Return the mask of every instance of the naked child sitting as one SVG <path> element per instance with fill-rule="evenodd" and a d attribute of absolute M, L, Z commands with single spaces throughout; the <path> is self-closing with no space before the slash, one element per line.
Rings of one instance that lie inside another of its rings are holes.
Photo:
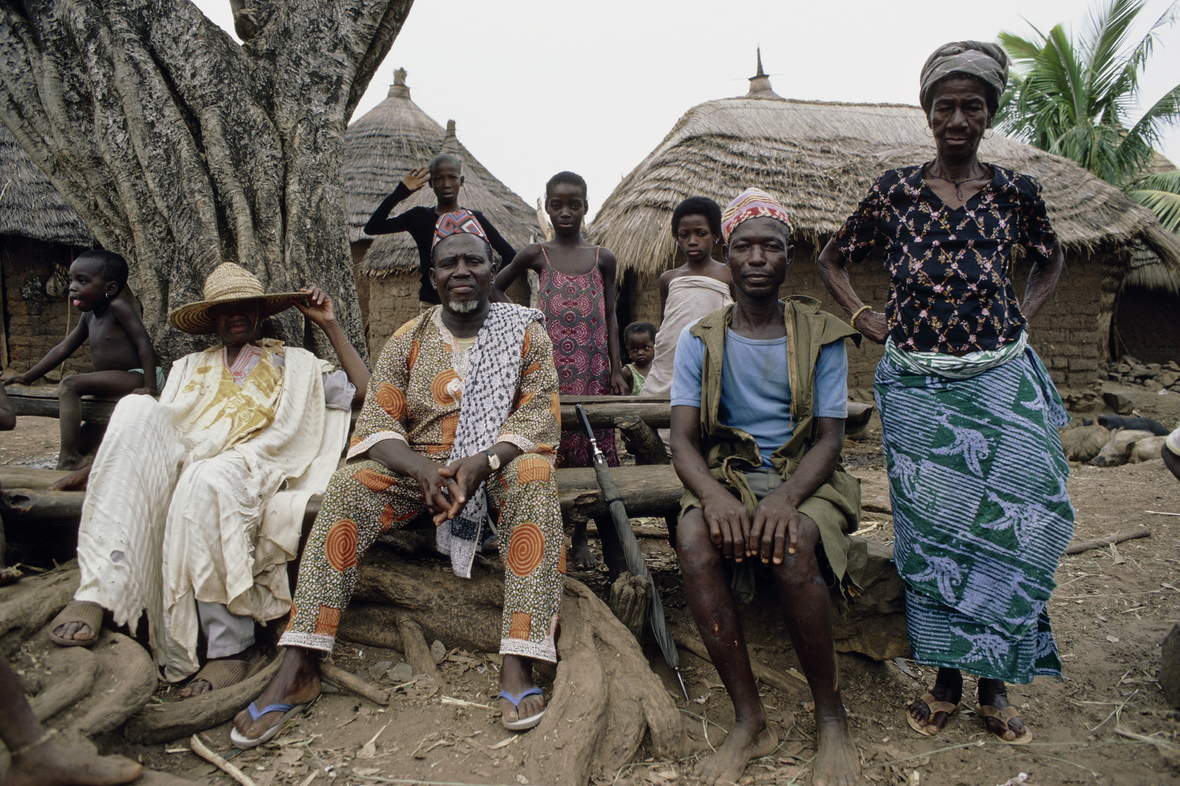
<path fill-rule="evenodd" d="M 698 766 L 703 783 L 737 782 L 750 760 L 773 753 L 778 743 L 759 698 L 742 630 L 735 591 L 752 592 L 755 566 L 771 573 L 789 634 L 814 697 L 818 747 L 812 779 L 817 786 L 850 786 L 858 781 L 859 762 L 839 693 L 829 591 L 855 582 L 865 563 L 863 547 L 855 550 L 849 536 L 859 519 L 860 486 L 839 465 L 847 403 L 845 338 L 857 334 L 843 322 L 818 310 L 818 301 L 805 297 L 778 298 L 792 256 L 786 211 L 768 193 L 750 188 L 728 206 L 723 217 L 724 254 L 733 276 L 736 301 L 686 327 L 678 339 L 672 387 L 671 442 L 674 467 L 685 488 L 676 546 L 694 620 L 735 708 L 735 725 L 720 748 Z"/>
<path fill-rule="evenodd" d="M 83 253 L 70 266 L 69 298 L 72 305 L 82 313 L 75 328 L 28 371 L 5 380 L 4 385 L 16 384 L 29 385 L 63 362 L 89 340 L 94 372 L 63 377 L 58 387 L 61 440 L 57 470 L 78 470 L 87 463 L 80 441 L 82 418 L 81 396 L 88 395 L 116 398 L 132 393 L 156 395 L 163 382 L 151 341 L 139 317 L 129 302 L 118 297 L 128 281 L 128 267 L 123 257 L 112 252 L 99 250 Z"/>

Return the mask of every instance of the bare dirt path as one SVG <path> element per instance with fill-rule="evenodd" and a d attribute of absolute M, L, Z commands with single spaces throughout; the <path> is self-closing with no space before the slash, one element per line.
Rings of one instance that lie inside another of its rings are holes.
<path fill-rule="evenodd" d="M 1027 784 L 1163 784 L 1176 782 L 1180 757 L 1180 716 L 1167 706 L 1157 682 L 1159 642 L 1180 616 L 1180 516 L 1149 512 L 1180 514 L 1180 486 L 1157 461 L 1118 468 L 1075 467 L 1069 486 L 1077 512 L 1076 539 L 1096 539 L 1133 526 L 1149 527 L 1152 537 L 1064 558 L 1050 611 L 1067 672 L 1063 683 L 1041 678 L 1029 686 L 1012 686 L 1010 696 L 1037 737 L 1031 745 L 1013 748 L 992 740 L 975 714 L 962 709 L 938 738 L 919 737 L 904 723 L 903 706 L 933 681 L 932 671 L 908 662 L 875 663 L 859 656 L 840 656 L 845 699 L 862 756 L 865 784 L 999 786 L 1027 773 Z M 498 655 L 453 651 L 442 663 L 443 684 L 413 682 L 392 671 L 402 657 L 396 652 L 346 645 L 333 657 L 336 663 L 393 693 L 386 709 L 346 694 L 325 695 L 274 742 L 231 759 L 259 786 L 392 783 L 521 785 L 519 745 L 493 714 Z M 733 721 L 732 710 L 713 667 L 685 651 L 680 652 L 692 702 L 678 698 L 691 750 L 679 761 L 650 761 L 642 755 L 622 770 L 596 773 L 593 784 L 692 784 L 695 759 L 719 743 Z M 815 731 L 804 683 L 795 691 L 763 688 L 764 701 L 783 741 L 778 750 L 748 767 L 743 784 L 809 784 Z M 228 784 L 228 778 L 187 751 L 187 741 L 141 748 L 114 738 L 102 741 L 105 750 L 142 758 L 145 765 L 209 784 Z M 0 437 L 0 463 L 51 463 L 56 451 L 56 422 L 23 419 L 17 431 Z M 671 621 L 691 626 L 674 555 L 663 540 L 644 540 Z M 799 667 L 783 630 L 749 630 L 753 657 L 782 671 Z M 871 440 L 849 444 L 849 467 L 871 487 L 886 483 L 879 445 Z M 671 694 L 680 692 L 650 642 L 646 651 Z M 228 724 L 204 735 L 214 750 L 229 753 Z M 868 536 L 888 543 L 892 533 L 889 520 L 869 515 L 881 524 Z M 1156 406 L 1150 414 L 1174 426 L 1175 408 Z M 176 688 L 161 689 L 159 700 L 179 700 Z M 600 590 L 606 583 L 597 576 L 579 576 Z"/>

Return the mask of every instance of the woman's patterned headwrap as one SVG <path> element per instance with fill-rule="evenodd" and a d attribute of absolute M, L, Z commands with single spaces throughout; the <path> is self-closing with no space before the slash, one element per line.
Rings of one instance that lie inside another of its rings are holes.
<path fill-rule="evenodd" d="M 779 221 L 785 225 L 790 233 L 790 222 L 786 211 L 782 204 L 768 193 L 760 189 L 751 187 L 746 189 L 726 207 L 722 213 L 721 225 L 724 242 L 727 244 L 732 233 L 740 223 L 753 218 L 766 217 Z"/>
<path fill-rule="evenodd" d="M 1009 57 L 998 44 L 974 41 L 961 41 L 946 44 L 938 48 L 927 60 L 921 71 L 920 84 L 920 105 L 928 115 L 931 107 L 934 87 L 938 82 L 954 73 L 961 73 L 979 78 L 994 91 L 994 97 L 997 101 L 1006 89 L 1009 67 Z"/>

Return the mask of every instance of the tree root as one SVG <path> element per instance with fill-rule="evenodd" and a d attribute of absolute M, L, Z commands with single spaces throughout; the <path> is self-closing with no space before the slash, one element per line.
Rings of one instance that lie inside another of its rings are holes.
<path fill-rule="evenodd" d="M 557 645 L 559 658 L 552 697 L 542 723 L 522 740 L 527 749 L 523 754 L 530 782 L 567 786 L 586 786 L 594 768 L 616 769 L 631 759 L 646 738 L 655 757 L 679 756 L 682 742 L 682 722 L 671 695 L 650 668 L 636 640 L 605 604 L 581 583 L 567 578 Z M 354 605 L 343 614 L 338 635 L 347 640 L 406 651 L 403 634 L 397 633 L 400 619 L 410 619 L 423 629 L 423 642 L 438 638 L 448 646 L 488 652 L 498 652 L 503 591 L 502 573 L 485 562 L 476 564 L 471 581 L 458 579 L 437 559 L 401 560 L 392 550 L 378 543 L 362 561 Z"/>
<path fill-rule="evenodd" d="M 352 674 L 332 664 L 324 662 L 320 666 L 320 672 L 322 677 L 341 688 L 381 706 L 387 706 L 390 698 L 386 692 L 369 684 Z"/>
<path fill-rule="evenodd" d="M 28 577 L 17 583 L 0 589 L 0 651 L 7 657 L 12 657 L 24 641 L 33 637 L 70 601 L 79 584 L 79 573 L 75 563 L 69 563 L 40 576 Z"/>
<path fill-rule="evenodd" d="M 89 650 L 81 648 L 61 649 L 51 655 L 51 670 L 55 673 L 66 673 L 66 678 L 36 696 L 30 703 L 36 717 L 43 723 L 68 707 L 79 702 L 90 693 L 99 672 L 99 664 L 97 658 Z"/>
<path fill-rule="evenodd" d="M 192 698 L 161 704 L 146 706 L 131 718 L 124 730 L 124 736 L 131 742 L 148 745 L 171 741 L 184 738 L 226 722 L 260 694 L 277 672 L 281 661 L 277 656 L 271 663 L 250 678 L 231 686 Z"/>
<path fill-rule="evenodd" d="M 427 643 L 421 627 L 409 617 L 401 616 L 398 620 L 398 629 L 403 645 L 403 650 L 407 663 L 412 667 L 414 675 L 423 674 L 431 677 L 437 682 L 442 682 L 442 677 L 436 665 Z"/>

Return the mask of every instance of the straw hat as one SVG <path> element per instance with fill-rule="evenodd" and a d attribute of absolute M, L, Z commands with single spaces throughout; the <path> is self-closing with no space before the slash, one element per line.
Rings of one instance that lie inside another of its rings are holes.
<path fill-rule="evenodd" d="M 235 263 L 226 262 L 218 266 L 207 278 L 203 291 L 204 300 L 183 306 L 170 313 L 170 323 L 180 331 L 199 335 L 216 333 L 218 329 L 208 313 L 213 306 L 225 303 L 245 301 L 259 301 L 262 319 L 285 310 L 295 303 L 307 298 L 306 293 L 294 292 L 266 294 L 259 279 L 251 273 Z"/>

